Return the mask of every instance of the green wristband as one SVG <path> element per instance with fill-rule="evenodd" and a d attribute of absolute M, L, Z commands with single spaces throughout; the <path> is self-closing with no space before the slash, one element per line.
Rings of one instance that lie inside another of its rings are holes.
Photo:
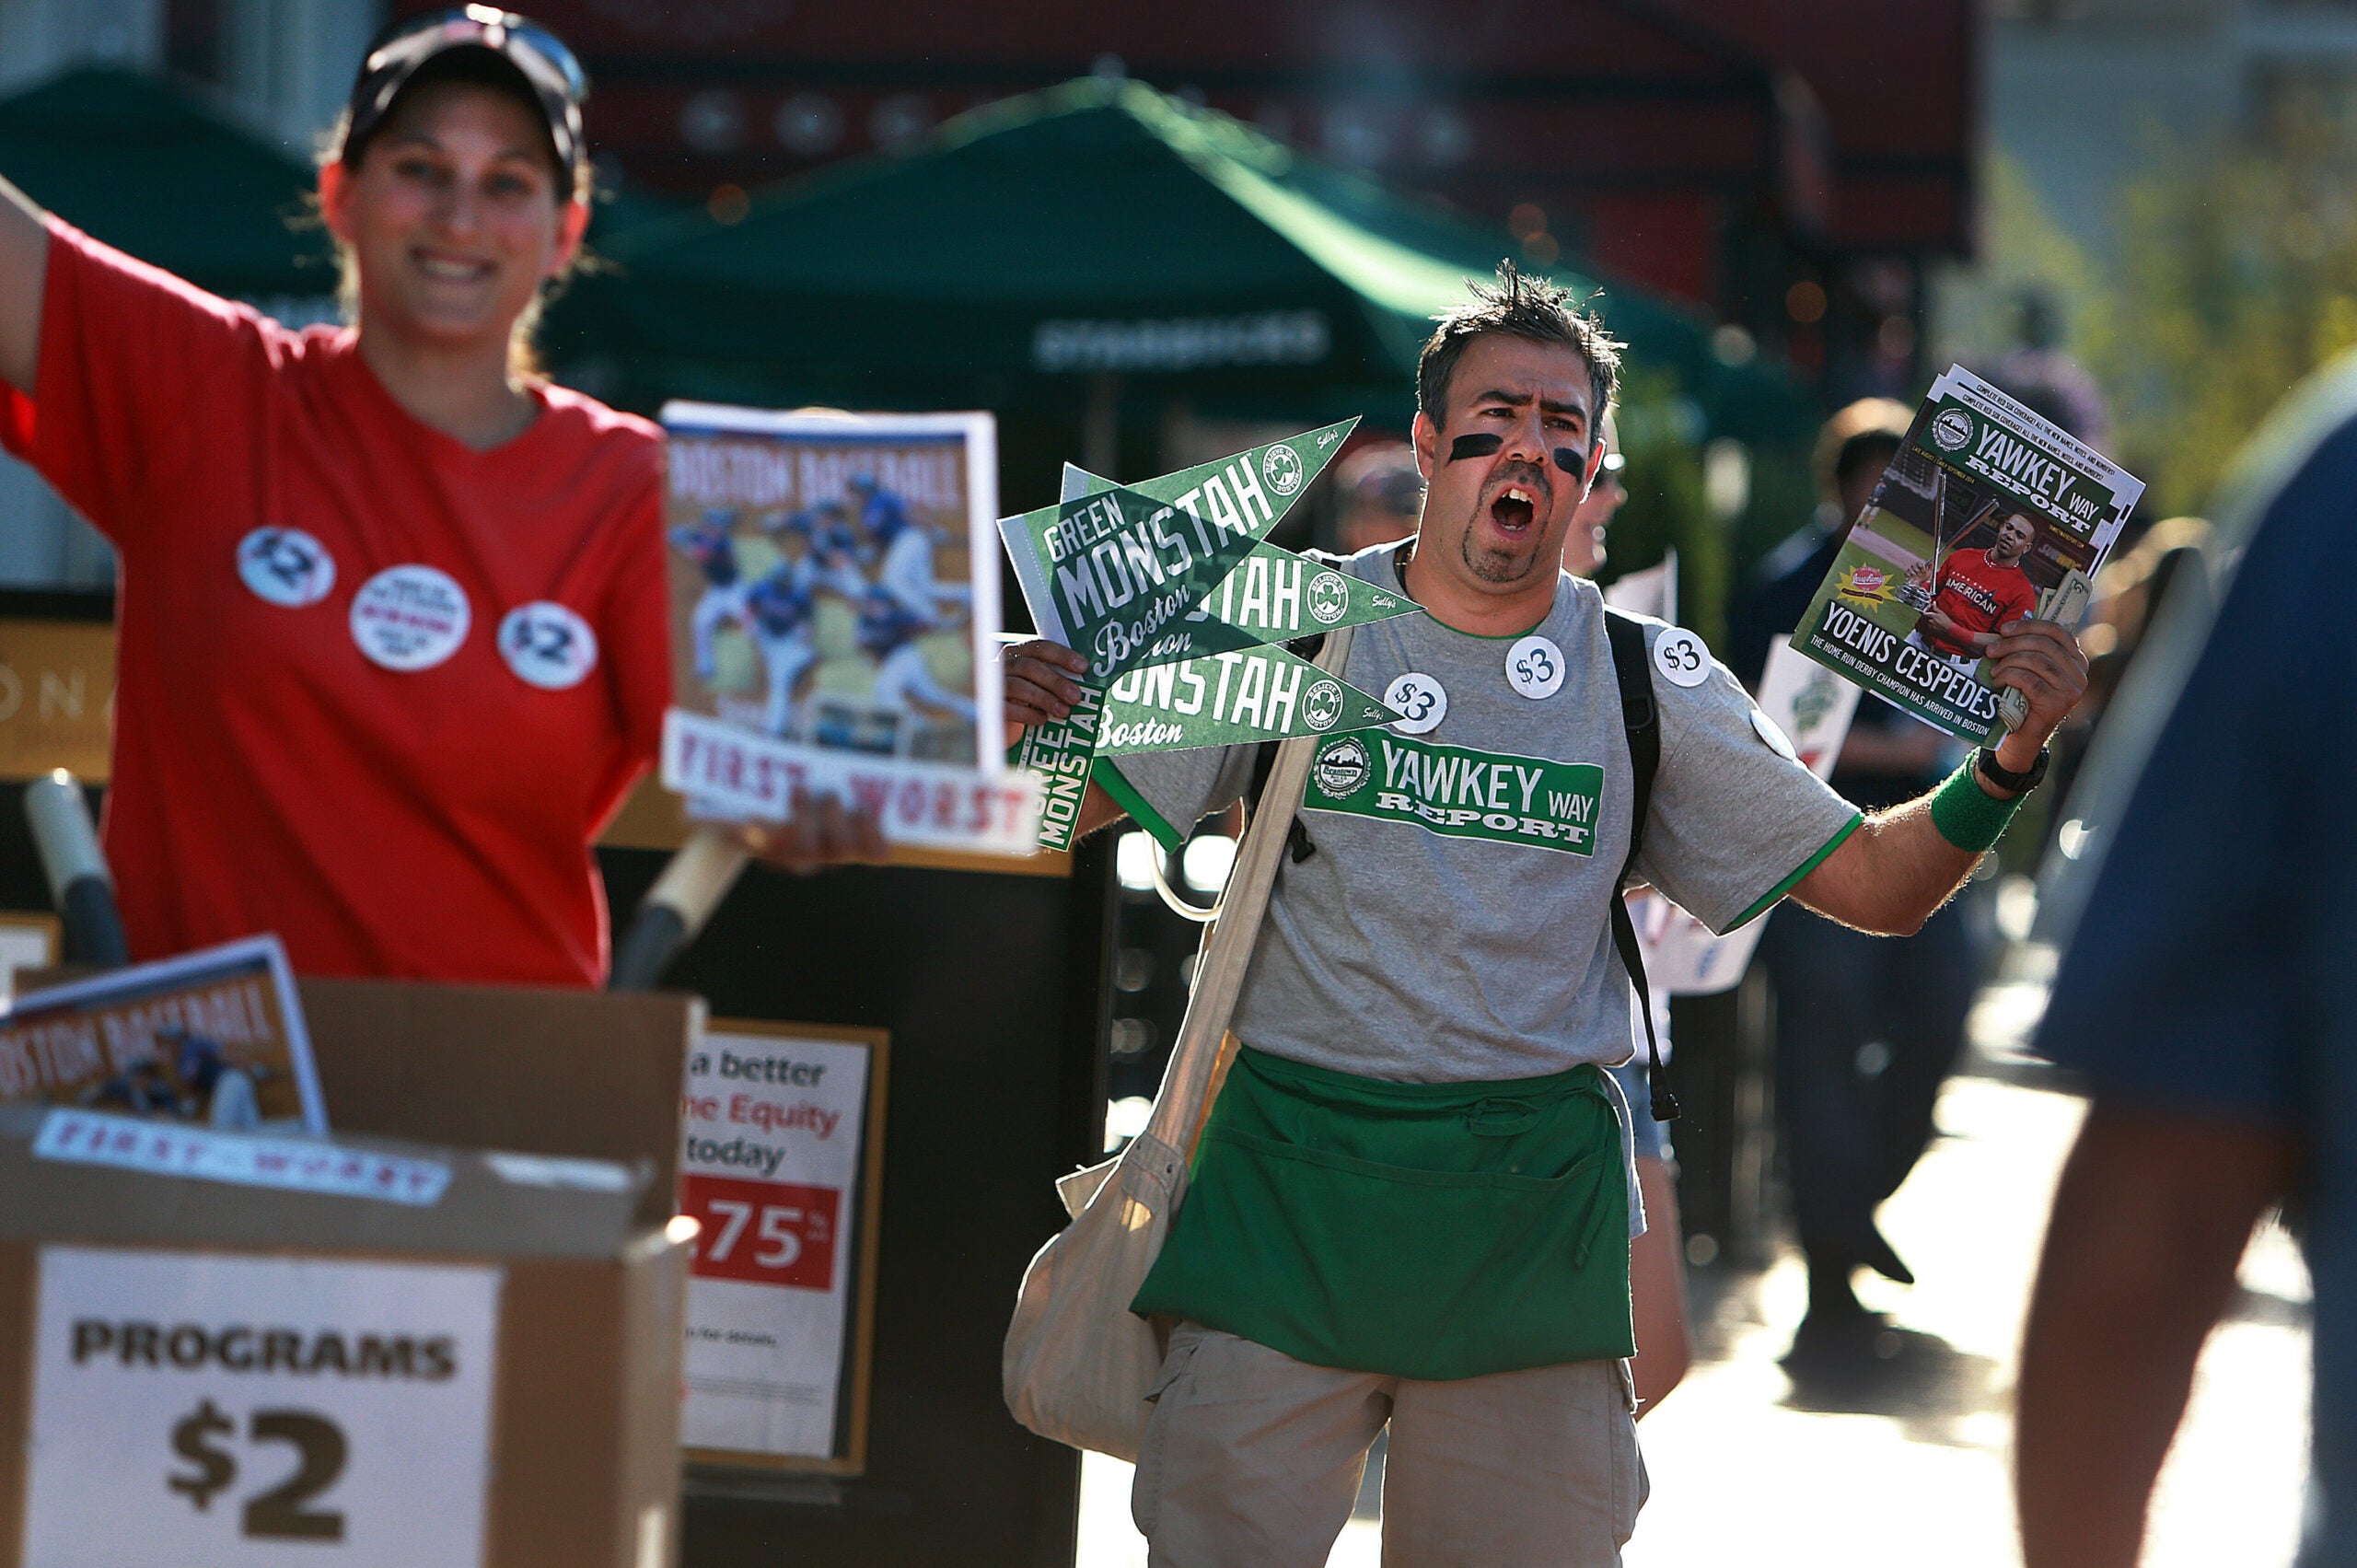
<path fill-rule="evenodd" d="M 1931 796 L 1930 812 L 1933 825 L 1943 838 L 1960 850 L 1977 854 L 1994 847 L 2013 818 L 2023 797 L 2000 800 L 1986 793 L 1976 778 L 1973 760 L 1968 759 Z"/>

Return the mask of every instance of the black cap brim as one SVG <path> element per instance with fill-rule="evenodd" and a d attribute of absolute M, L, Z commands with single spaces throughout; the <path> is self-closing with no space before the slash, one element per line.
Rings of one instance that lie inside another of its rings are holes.
<path fill-rule="evenodd" d="M 344 162 L 376 133 L 419 75 L 430 64 L 470 50 L 495 61 L 513 73 L 525 96 L 540 106 L 558 163 L 566 169 L 578 168 L 586 154 L 579 98 L 561 67 L 514 27 L 471 17 L 455 16 L 400 34 L 369 52 L 354 83 L 336 157 Z"/>

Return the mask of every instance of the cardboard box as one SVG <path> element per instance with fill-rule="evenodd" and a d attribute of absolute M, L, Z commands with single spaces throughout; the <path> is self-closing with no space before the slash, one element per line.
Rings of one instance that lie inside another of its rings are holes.
<path fill-rule="evenodd" d="M 378 1135 L 460 1147 L 502 1149 L 647 1164 L 652 1171 L 638 1218 L 657 1225 L 673 1214 L 686 1052 L 702 1028 L 703 1004 L 697 996 L 663 993 L 616 994 L 541 988 L 446 985 L 398 981 L 303 978 L 298 982 L 331 1128 L 334 1132 Z"/>
<path fill-rule="evenodd" d="M 0 1107 L 0 1568 L 255 1568 L 297 1561 L 321 1568 L 668 1568 L 675 1560 L 682 1296 L 693 1225 L 641 1222 L 650 1170 L 342 1137 L 329 1144 L 250 1138 L 29 1107 Z"/>
<path fill-rule="evenodd" d="M 695 997 L 308 978 L 299 984 L 337 1156 L 393 1185 L 444 1172 L 434 1203 L 188 1178 L 34 1156 L 39 1108 L 0 1106 L 0 1568 L 271 1565 L 666 1568 L 676 1554 L 682 1305 L 693 1225 L 673 1222 L 683 1062 L 703 1017 Z M 188 1151 L 212 1135 L 165 1128 Z M 320 1373 L 287 1369 L 296 1356 L 325 1359 Z M 568 1161 L 611 1161 L 602 1178 Z M 366 1353 L 368 1376 L 339 1372 Z M 68 977 L 19 975 L 22 988 Z M 273 1365 L 230 1369 L 224 1355 Z"/>

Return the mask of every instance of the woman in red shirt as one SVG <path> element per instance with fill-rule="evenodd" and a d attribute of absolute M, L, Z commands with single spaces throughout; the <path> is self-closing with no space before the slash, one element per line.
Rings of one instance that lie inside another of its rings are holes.
<path fill-rule="evenodd" d="M 579 68 L 560 42 L 523 18 L 475 7 L 407 27 L 368 55 L 319 184 L 320 209 L 343 255 L 353 327 L 294 331 L 93 242 L 0 184 L 0 442 L 34 464 L 118 549 L 119 689 L 105 835 L 134 957 L 151 958 L 259 931 L 277 931 L 303 972 L 594 986 L 608 965 L 607 917 L 590 844 L 655 753 L 668 688 L 659 431 L 530 373 L 528 337 L 542 287 L 572 266 L 587 223 Z M 784 858 L 839 857 L 853 846 L 831 816 L 778 851 Z"/>

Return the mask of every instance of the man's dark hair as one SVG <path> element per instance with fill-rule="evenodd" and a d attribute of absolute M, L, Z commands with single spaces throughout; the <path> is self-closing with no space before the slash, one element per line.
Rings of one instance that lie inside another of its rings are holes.
<path fill-rule="evenodd" d="M 1421 352 L 1417 374 L 1418 407 L 1437 424 L 1444 420 L 1446 401 L 1455 368 L 1466 347 L 1480 335 L 1504 334 L 1547 345 L 1569 347 L 1580 354 L 1588 368 L 1595 398 L 1590 418 L 1598 428 L 1615 393 L 1622 343 L 1608 335 L 1600 319 L 1574 304 L 1567 288 L 1523 274 L 1509 259 L 1499 263 L 1496 285 L 1469 285 L 1472 299 L 1438 316 L 1436 329 Z"/>

